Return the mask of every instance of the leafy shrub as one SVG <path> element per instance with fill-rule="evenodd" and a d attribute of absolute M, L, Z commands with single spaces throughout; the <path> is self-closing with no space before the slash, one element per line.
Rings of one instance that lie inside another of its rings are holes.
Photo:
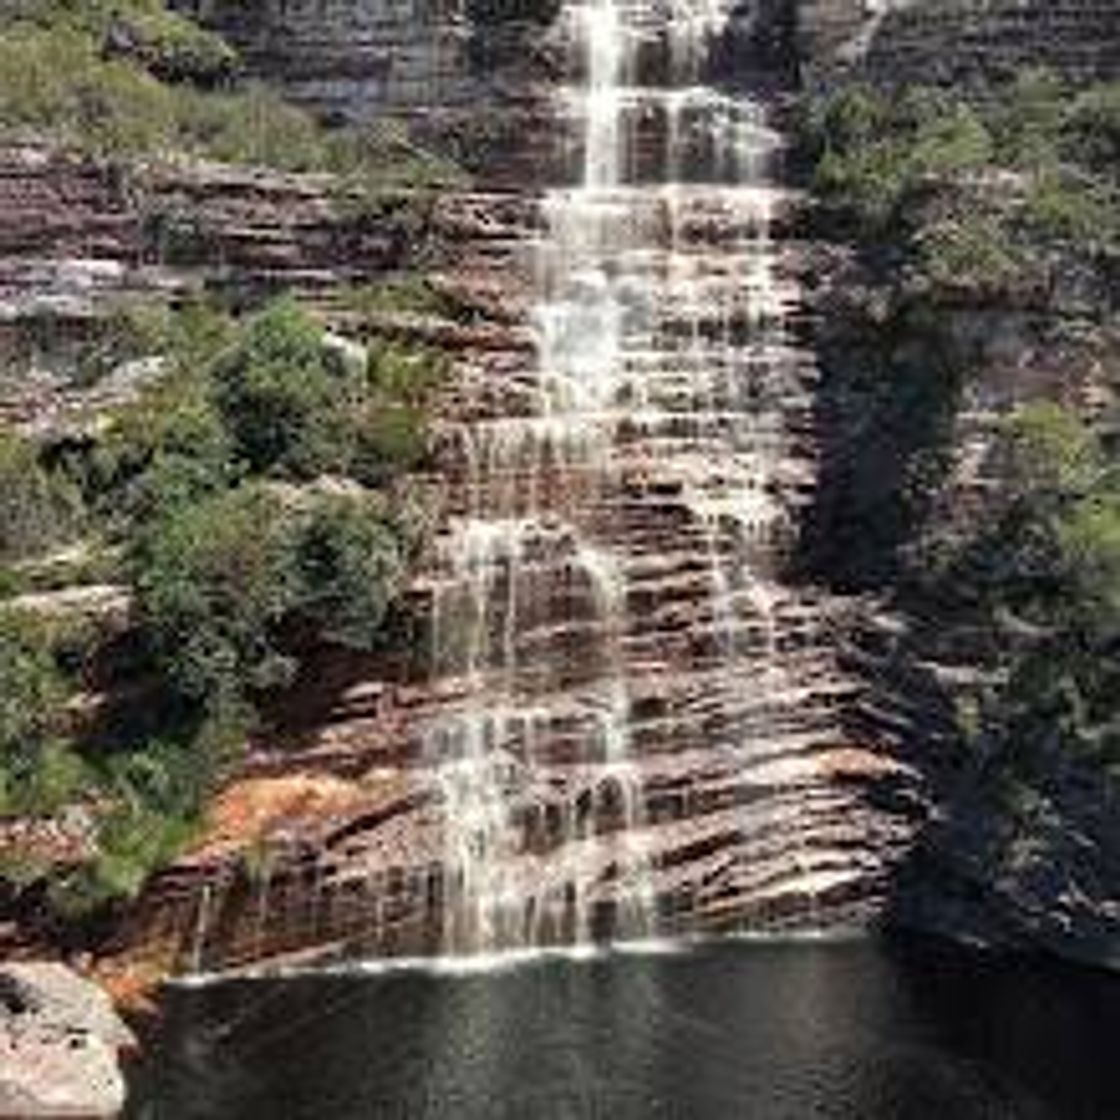
<path fill-rule="evenodd" d="M 8 609 L 0 611 L 0 736 L 0 747 L 6 752 L 19 750 L 26 744 L 42 741 L 49 732 L 63 694 L 63 686 L 51 653 L 45 630 L 28 617 Z"/>
<path fill-rule="evenodd" d="M 1095 252 L 1110 248 L 1120 240 L 1120 196 L 1102 183 L 1090 177 L 1069 172 L 1041 172 L 1033 177 L 1025 202 L 1023 221 L 1031 239 L 1045 243 L 1061 243 L 1075 246 L 1082 251 Z"/>
<path fill-rule="evenodd" d="M 53 133 L 94 153 L 127 155 L 168 149 L 174 133 L 175 110 L 173 93 L 151 76 L 120 61 L 103 61 L 90 38 L 68 30 L 43 31 L 18 27 L 0 37 L 0 124 Z"/>
<path fill-rule="evenodd" d="M 188 19 L 167 10 L 161 0 L 0 0 L 0 26 L 33 27 L 49 31 L 66 31 L 83 34 L 106 56 L 128 58 L 136 61 L 164 80 L 212 84 L 229 78 L 237 66 L 237 55 L 221 37 L 202 28 Z"/>
<path fill-rule="evenodd" d="M 864 236 L 873 236 L 894 221 L 901 203 L 928 177 L 945 177 L 974 172 L 984 167 L 992 157 L 993 143 L 985 124 L 968 104 L 951 100 L 941 91 L 917 87 L 896 103 L 868 87 L 846 87 L 831 98 L 810 107 L 806 119 L 806 141 L 815 159 L 814 191 L 830 204 L 848 210 Z"/>
<path fill-rule="evenodd" d="M 905 171 L 908 176 L 957 176 L 977 172 L 989 165 L 994 154 L 994 145 L 990 132 L 976 112 L 969 105 L 958 103 L 945 108 L 942 114 L 925 117 L 917 128 Z"/>
<path fill-rule="evenodd" d="M 1065 119 L 1061 141 L 1064 156 L 1110 178 L 1114 181 L 1120 181 L 1120 82 L 1083 91 L 1072 101 Z"/>
<path fill-rule="evenodd" d="M 403 276 L 379 283 L 341 289 L 337 297 L 341 305 L 346 309 L 367 317 L 388 313 L 407 313 L 441 315 L 453 313 L 455 309 L 444 295 L 433 287 L 426 277 L 417 274 Z"/>
<path fill-rule="evenodd" d="M 183 95 L 179 101 L 178 142 L 185 149 L 220 161 L 253 164 L 295 172 L 325 170 L 329 162 L 329 149 L 321 128 L 307 113 L 285 102 L 278 94 L 261 85 L 254 84 L 236 93 Z"/>
<path fill-rule="evenodd" d="M 38 449 L 28 441 L 0 433 L 0 559 L 8 561 L 24 557 L 66 539 L 77 527 L 81 514 L 79 493 L 64 478 L 50 473 L 41 464 Z"/>
<path fill-rule="evenodd" d="M 164 671 L 182 697 L 213 709 L 238 707 L 255 691 L 287 683 L 296 666 L 283 637 L 295 618 L 310 626 L 318 636 L 358 648 L 371 648 L 377 642 L 382 621 L 404 578 L 405 559 L 399 535 L 375 501 L 359 494 L 315 496 L 290 508 L 261 487 L 248 485 L 175 512 L 150 526 L 136 555 L 136 584 L 142 619 Z"/>
<path fill-rule="evenodd" d="M 88 778 L 88 771 L 81 757 L 62 741 L 52 740 L 37 745 L 35 750 L 25 749 L 11 754 L 0 768 L 0 813 L 39 817 L 51 817 L 85 791 Z"/>
<path fill-rule="evenodd" d="M 182 372 L 150 388 L 138 401 L 118 411 L 84 467 L 87 501 L 120 533 L 127 533 L 131 526 L 165 514 L 178 507 L 226 489 L 238 478 L 233 461 L 233 444 L 220 417 L 208 399 L 204 380 Z"/>
<path fill-rule="evenodd" d="M 365 369 L 337 346 L 328 343 L 320 326 L 293 304 L 280 301 L 252 320 L 242 338 L 215 362 L 212 371 L 214 400 L 232 437 L 237 457 L 254 473 L 270 473 L 305 479 L 324 473 L 347 473 L 366 485 L 379 485 L 396 472 L 418 465 L 426 451 L 426 411 L 429 398 L 445 374 L 444 359 L 423 347 L 373 339 Z"/>
<path fill-rule="evenodd" d="M 115 3 L 108 7 L 111 13 L 109 23 L 102 16 L 99 29 L 104 53 L 111 55 L 118 54 L 136 61 L 161 80 L 174 83 L 187 82 L 208 88 L 230 81 L 238 69 L 239 61 L 236 52 L 218 35 L 204 29 L 186 18 L 167 11 L 160 0 L 132 0 L 126 7 Z"/>
<path fill-rule="evenodd" d="M 1005 165 L 1027 172 L 1051 167 L 1056 161 L 1056 154 L 1069 102 L 1069 90 L 1058 76 L 1044 69 L 1030 68 L 1019 73 L 989 106 L 988 115 L 997 144 L 999 160 Z"/>
<path fill-rule="evenodd" d="M 77 920 L 119 901 L 136 897 L 150 875 L 175 857 L 196 833 L 196 822 L 157 811 L 120 804 L 102 817 L 96 832 L 94 856 L 90 861 L 68 869 L 50 880 L 49 899 L 55 911 Z"/>
<path fill-rule="evenodd" d="M 1110 488 L 1090 495 L 1076 504 L 1059 526 L 1058 539 L 1066 573 L 1084 610 L 1092 619 L 1095 628 L 1112 632 L 1120 629 L 1120 508 L 1120 488 L 1114 490 Z"/>
<path fill-rule="evenodd" d="M 1035 510 L 1048 510 L 1056 502 L 1060 505 L 1088 491 L 1100 477 L 1103 469 L 1102 451 L 1095 437 L 1075 415 L 1055 402 L 1041 401 L 1021 408 L 1006 422 L 1002 452 L 1006 459 L 1004 473 L 1010 490 L 1017 501 L 1026 501 Z"/>
<path fill-rule="evenodd" d="M 1015 245 L 998 218 L 973 207 L 971 211 L 960 211 L 922 229 L 917 239 L 921 275 L 936 287 L 947 289 L 962 287 L 981 290 L 998 290 L 1010 288 L 1021 274 L 1023 266 Z"/>
<path fill-rule="evenodd" d="M 0 814 L 17 813 L 40 815 L 52 813 L 75 793 L 84 777 L 81 761 L 69 752 L 59 737 L 59 715 L 67 689 L 53 654 L 47 632 L 31 618 L 10 610 L 0 611 Z"/>
<path fill-rule="evenodd" d="M 431 396 L 446 376 L 446 362 L 442 355 L 419 346 L 405 346 L 384 340 L 373 339 L 370 346 L 367 380 L 359 400 L 351 410 L 346 427 L 349 434 L 349 474 L 366 485 L 380 485 L 399 471 L 421 467 L 428 452 L 427 425 Z"/>
<path fill-rule="evenodd" d="M 166 347 L 168 332 L 172 316 L 167 308 L 158 304 L 129 302 L 112 309 L 96 327 L 93 337 L 83 345 L 78 355 L 76 378 L 78 384 L 86 386 L 94 384 L 115 371 L 124 363 L 162 353 Z"/>
<path fill-rule="evenodd" d="M 368 649 L 376 645 L 389 605 L 402 586 L 406 564 L 399 537 L 370 499 L 356 496 L 329 496 L 317 502 L 296 535 L 295 563 L 300 583 L 297 599 L 299 614 L 312 621 L 319 635 L 353 648 Z"/>
<path fill-rule="evenodd" d="M 253 320 L 243 338 L 216 362 L 213 372 L 215 402 L 233 438 L 237 453 L 255 474 L 277 470 L 299 477 L 308 477 L 339 466 L 334 422 L 347 377 L 346 362 L 338 351 L 324 345 L 321 328 L 293 303 L 281 301 Z"/>
<path fill-rule="evenodd" d="M 138 540 L 133 562 L 139 613 L 159 664 L 176 692 L 187 700 L 214 708 L 236 703 L 245 692 L 285 682 L 292 666 L 276 647 L 277 629 L 293 603 L 296 584 L 279 500 L 257 486 L 246 486 L 173 510 L 150 525 Z"/>
<path fill-rule="evenodd" d="M 1114 159 L 1120 136 L 1120 85 L 1103 85 L 1074 96 L 1057 77 L 1034 69 L 995 91 L 979 106 L 947 91 L 912 87 L 902 97 L 857 85 L 811 103 L 803 115 L 803 143 L 814 165 L 813 188 L 829 212 L 847 222 L 866 247 L 880 252 L 884 242 L 928 267 L 927 280 L 959 286 L 972 274 L 982 286 L 1013 285 L 1046 265 L 1046 249 L 1055 242 L 1080 252 L 1113 248 L 1120 236 Z M 951 222 L 945 222 L 945 203 L 957 199 Z"/>

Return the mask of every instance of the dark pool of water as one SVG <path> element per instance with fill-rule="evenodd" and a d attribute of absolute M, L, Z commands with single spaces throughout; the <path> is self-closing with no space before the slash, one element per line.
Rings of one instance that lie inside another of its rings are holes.
<path fill-rule="evenodd" d="M 132 1113 L 143 1120 L 226 1118 L 273 1120 L 567 1120 L 991 1120 L 995 1118 L 1120 1120 L 1120 977 L 1033 961 L 977 956 L 936 944 L 859 943 L 727 943 L 672 953 L 624 954 L 589 960 L 547 959 L 493 972 L 452 976 L 412 972 L 240 982 L 170 992 L 162 1048 L 137 1075 Z"/>

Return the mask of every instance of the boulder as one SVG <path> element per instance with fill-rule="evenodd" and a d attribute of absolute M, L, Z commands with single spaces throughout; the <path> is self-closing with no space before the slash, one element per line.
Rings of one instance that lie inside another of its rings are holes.
<path fill-rule="evenodd" d="M 125 1085 L 118 1061 L 120 1051 L 135 1046 L 135 1038 L 116 1013 L 107 994 L 60 963 L 35 963 L 0 964 L 0 1117 L 110 1117 L 118 1114 L 124 1106 Z"/>

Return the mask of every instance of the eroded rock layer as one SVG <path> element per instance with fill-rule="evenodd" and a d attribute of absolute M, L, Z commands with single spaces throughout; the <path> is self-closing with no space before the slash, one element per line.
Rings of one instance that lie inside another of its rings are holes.
<path fill-rule="evenodd" d="M 1044 67 L 1078 80 L 1108 79 L 1120 66 L 1120 23 L 1112 0 L 803 0 L 797 5 L 800 48 L 810 80 L 826 82 L 851 71 L 878 82 L 901 84 L 916 81 L 973 86 L 1014 76 L 1019 69 Z"/>

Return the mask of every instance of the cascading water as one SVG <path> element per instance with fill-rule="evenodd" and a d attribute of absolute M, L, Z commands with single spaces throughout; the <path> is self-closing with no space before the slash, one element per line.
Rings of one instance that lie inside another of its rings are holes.
<path fill-rule="evenodd" d="M 654 864 L 641 735 L 652 742 L 667 730 L 686 740 L 718 708 L 721 745 L 735 755 L 749 750 L 759 688 L 775 688 L 775 597 L 766 581 L 763 560 L 785 514 L 770 485 L 785 433 L 767 401 L 771 372 L 786 346 L 785 311 L 792 294 L 776 279 L 769 235 L 776 196 L 767 175 L 780 141 L 753 100 L 720 92 L 705 82 L 709 54 L 731 14 L 727 0 L 674 0 L 658 8 L 631 0 L 572 0 L 563 13 L 575 82 L 558 94 L 580 164 L 575 183 L 547 192 L 541 204 L 545 228 L 536 249 L 536 360 L 531 403 L 523 411 L 465 427 L 471 506 L 448 527 L 435 597 L 434 667 L 456 698 L 426 729 L 425 741 L 442 796 L 445 842 L 443 950 L 469 953 L 655 932 Z M 683 628 L 672 613 L 690 603 Z"/>

